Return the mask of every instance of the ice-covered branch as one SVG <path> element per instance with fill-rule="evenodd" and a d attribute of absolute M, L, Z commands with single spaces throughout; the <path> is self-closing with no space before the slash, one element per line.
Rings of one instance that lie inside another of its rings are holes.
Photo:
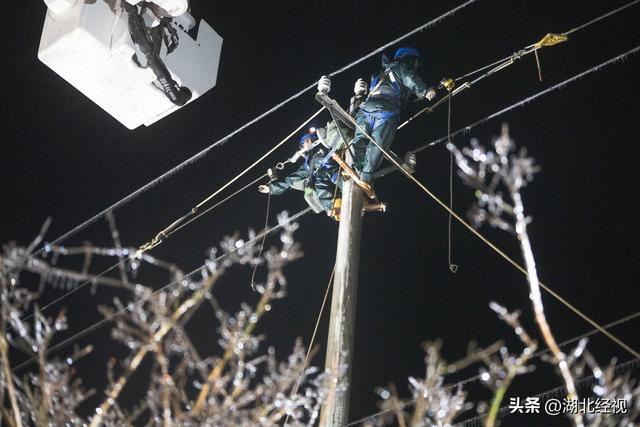
<path fill-rule="evenodd" d="M 487 150 L 476 141 L 471 141 L 471 147 L 460 151 L 451 142 L 446 146 L 454 153 L 460 176 L 465 184 L 474 189 L 478 200 L 470 212 L 470 218 L 477 227 L 486 222 L 495 227 L 514 233 L 518 238 L 525 263 L 535 319 L 546 343 L 554 356 L 555 362 L 566 385 L 570 399 L 574 400 L 578 398 L 574 380 L 564 354 L 559 348 L 546 318 L 540 288 L 533 252 L 527 231 L 527 224 L 532 220 L 525 215 L 521 191 L 539 170 L 533 158 L 527 156 L 526 149 L 522 148 L 516 154 L 514 141 L 510 138 L 508 126 L 503 124 L 501 136 L 493 141 L 493 151 Z M 573 417 L 576 426 L 583 426 L 582 414 L 576 413 Z"/>

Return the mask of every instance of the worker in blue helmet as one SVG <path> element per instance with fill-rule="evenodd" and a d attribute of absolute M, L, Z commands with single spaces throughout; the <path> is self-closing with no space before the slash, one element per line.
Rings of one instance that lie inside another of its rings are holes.
<path fill-rule="evenodd" d="M 410 47 L 402 47 L 397 50 L 391 63 L 383 54 L 381 71 L 372 77 L 369 94 L 355 118 L 357 124 L 383 148 L 389 148 L 394 140 L 396 129 L 399 124 L 400 116 L 412 96 L 422 99 L 432 100 L 435 96 L 435 90 L 429 88 L 419 75 L 417 69 L 422 63 L 422 57 L 417 49 Z M 382 159 L 382 152 L 360 130 L 356 129 L 353 144 L 355 152 L 355 167 L 361 175 L 363 182 L 372 183 L 374 173 L 379 166 Z"/>
<path fill-rule="evenodd" d="M 257 188 L 260 192 L 275 195 L 279 195 L 292 188 L 304 192 L 304 198 L 316 213 L 324 211 L 329 215 L 333 216 L 334 196 L 338 197 L 336 185 L 338 185 L 339 167 L 327 154 L 323 146 L 315 147 L 319 132 L 312 128 L 312 132 L 304 133 L 299 140 L 299 147 L 303 152 L 302 157 L 304 161 L 297 170 L 280 180 L 273 181 L 267 185 L 261 185 Z"/>

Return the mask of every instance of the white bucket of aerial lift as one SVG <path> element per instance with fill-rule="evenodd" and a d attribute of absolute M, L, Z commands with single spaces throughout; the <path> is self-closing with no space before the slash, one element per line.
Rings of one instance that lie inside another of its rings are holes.
<path fill-rule="evenodd" d="M 132 59 L 135 49 L 128 28 L 127 15 L 122 9 L 119 0 L 45 0 L 49 8 L 45 21 L 38 56 L 40 60 L 128 128 L 134 129 L 143 124 L 148 126 L 178 109 L 153 83 L 157 78 L 151 69 L 140 68 Z M 189 103 L 214 87 L 216 83 L 222 44 L 222 39 L 205 21 L 201 19 L 196 41 L 178 26 L 179 46 L 168 56 L 165 48 L 161 54 L 163 61 L 177 83 L 190 89 L 193 95 Z"/>

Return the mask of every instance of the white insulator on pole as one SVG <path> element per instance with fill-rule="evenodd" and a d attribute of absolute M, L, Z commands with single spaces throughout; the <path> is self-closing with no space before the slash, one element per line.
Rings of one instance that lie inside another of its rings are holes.
<path fill-rule="evenodd" d="M 321 93 L 328 94 L 330 90 L 331 86 L 331 81 L 329 77 L 327 76 L 322 76 L 318 82 L 318 92 Z"/>

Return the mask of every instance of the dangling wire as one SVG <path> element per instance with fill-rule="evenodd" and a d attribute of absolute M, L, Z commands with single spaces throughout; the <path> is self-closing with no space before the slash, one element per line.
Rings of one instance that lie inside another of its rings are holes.
<path fill-rule="evenodd" d="M 449 204 L 448 227 L 448 262 L 450 271 L 455 274 L 458 269 L 458 265 L 453 263 L 452 262 L 452 221 L 453 201 L 453 151 L 449 149 L 450 153 L 449 176 Z M 451 95 L 448 99 L 448 120 L 447 127 L 448 143 L 451 143 Z"/>
<path fill-rule="evenodd" d="M 297 394 L 302 380 L 302 375 L 308 365 L 311 355 L 314 350 L 314 343 L 319 327 L 328 297 L 330 289 L 331 289 L 335 275 L 335 262 L 326 288 L 323 301 L 317 316 L 314 328 L 310 341 L 308 345 L 306 355 L 302 365 L 301 370 L 290 395 L 293 396 Z M 288 413 L 284 422 L 285 427 L 288 425 L 289 415 Z"/>
<path fill-rule="evenodd" d="M 541 83 L 543 81 L 542 77 L 542 73 L 540 60 L 539 57 L 537 49 L 534 53 L 536 61 L 537 68 L 538 74 L 538 78 Z"/>
<path fill-rule="evenodd" d="M 268 193 L 267 202 L 264 230 L 268 230 L 268 225 L 270 209 L 271 192 Z M 255 277 L 258 267 L 258 263 L 254 266 L 251 278 L 251 287 L 253 291 L 256 291 L 255 284 Z M 264 248 L 266 238 L 267 234 L 264 232 L 262 239 L 260 248 L 258 258 L 261 258 Z"/>

